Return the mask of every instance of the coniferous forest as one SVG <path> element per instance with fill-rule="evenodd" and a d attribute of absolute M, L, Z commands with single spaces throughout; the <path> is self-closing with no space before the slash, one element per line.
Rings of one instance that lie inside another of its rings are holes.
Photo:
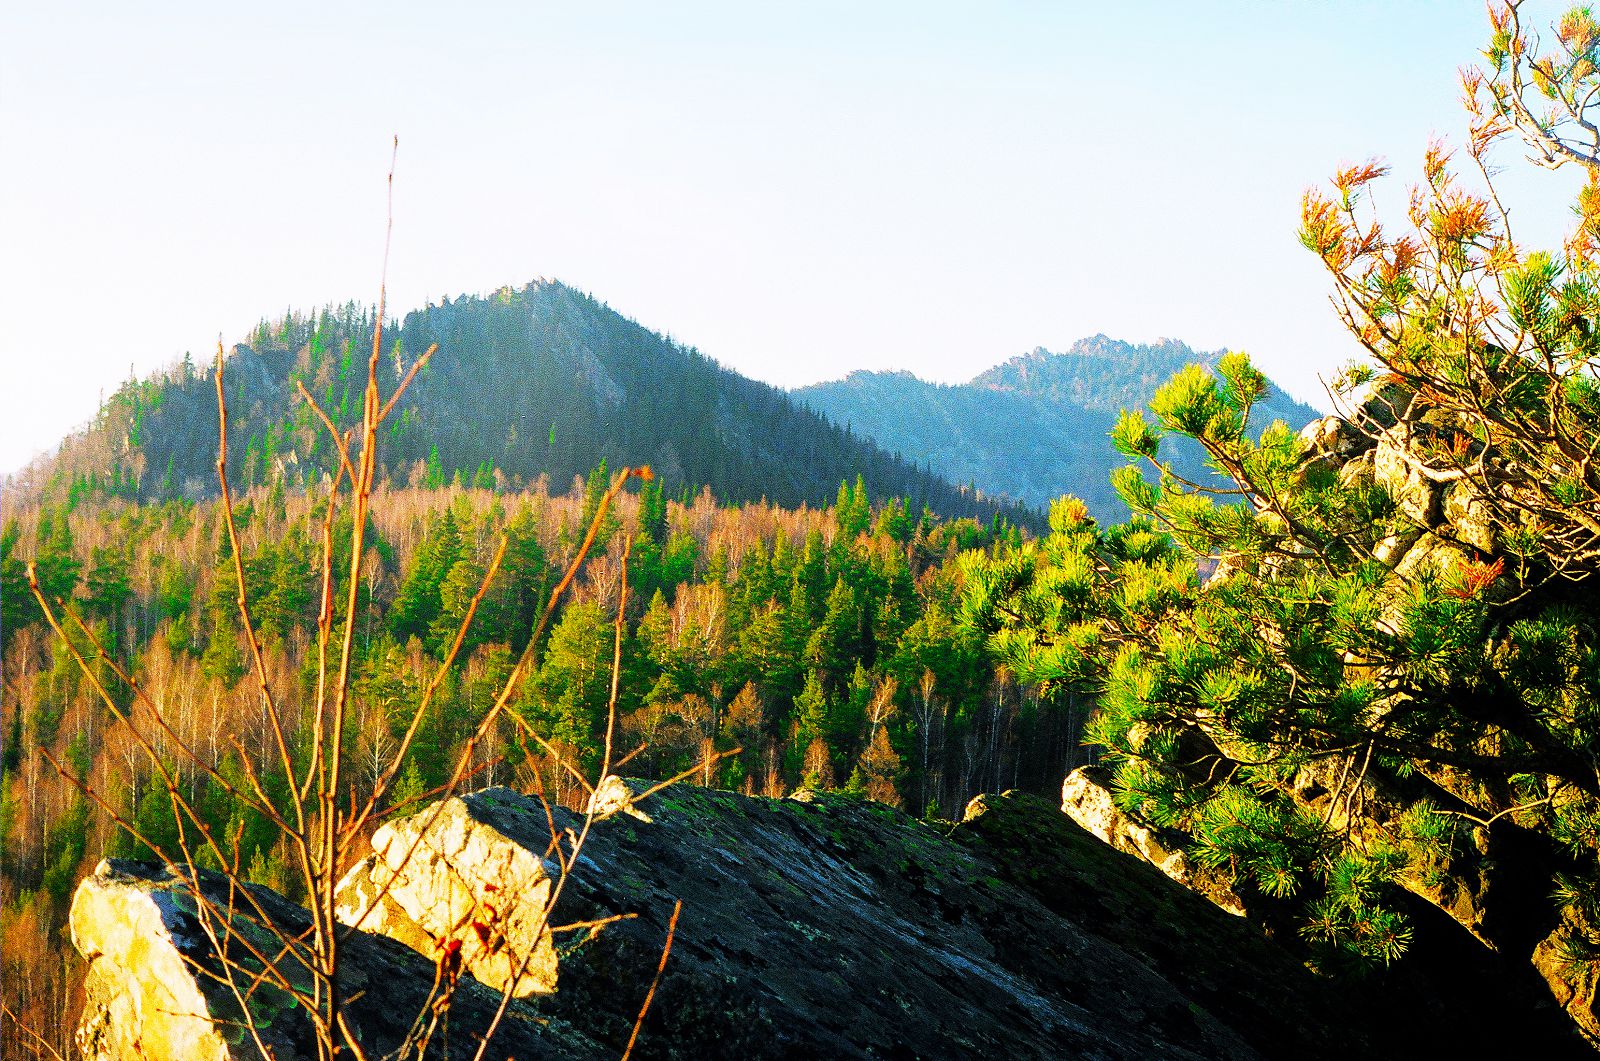
<path fill-rule="evenodd" d="M 518 746 L 525 728 L 543 735 L 567 761 L 587 767 L 597 758 L 608 704 L 624 545 L 628 550 L 620 697 L 620 740 L 642 750 L 629 771 L 664 779 L 733 748 L 690 782 L 777 796 L 803 785 L 838 789 L 934 816 L 956 813 L 974 793 L 1022 786 L 1048 791 L 1080 750 L 1082 715 L 1076 696 L 1043 697 L 989 662 L 975 634 L 959 626 L 962 552 L 1015 547 L 1024 533 L 1001 520 L 943 519 L 896 498 L 873 498 L 861 479 L 839 484 L 828 506 L 719 505 L 708 491 L 669 500 L 656 479 L 609 510 L 582 574 L 547 633 L 514 713 L 480 752 L 476 782 L 539 786 L 569 802 L 583 795 L 552 754 Z M 252 746 L 270 739 L 253 667 L 238 624 L 235 579 L 218 501 L 140 501 L 84 489 L 4 524 L 5 665 L 8 712 L 4 772 L 4 960 L 9 1004 L 32 1026 L 69 1028 L 78 961 L 59 945 L 66 905 L 77 882 L 104 855 L 138 856 L 142 848 L 62 778 L 41 750 L 120 801 L 120 811 L 155 839 L 175 829 L 167 791 L 45 623 L 27 588 L 23 558 L 34 559 L 46 595 L 71 600 L 96 639 L 159 698 L 164 717 L 224 775 L 241 769 L 233 741 Z M 374 499 L 366 582 L 360 587 L 351 743 L 357 786 L 374 782 L 458 628 L 502 534 L 507 551 L 389 801 L 399 803 L 442 785 L 456 754 L 526 645 L 539 612 L 578 545 L 610 477 L 603 465 L 554 494 L 541 483 L 515 492 L 459 485 L 384 488 Z M 314 683 L 322 500 L 278 473 L 236 501 L 247 592 L 273 685 L 289 691 L 289 718 L 305 712 Z M 241 857 L 251 880 L 286 887 L 285 849 L 267 821 L 242 816 L 191 762 L 184 782 L 221 836 L 241 830 Z"/>

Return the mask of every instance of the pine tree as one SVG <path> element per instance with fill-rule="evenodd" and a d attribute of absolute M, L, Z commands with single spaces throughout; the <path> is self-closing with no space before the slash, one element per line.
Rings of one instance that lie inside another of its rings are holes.
<path fill-rule="evenodd" d="M 444 486 L 445 478 L 440 453 L 437 445 L 433 445 L 430 449 L 425 468 L 425 474 L 422 485 L 428 489 L 438 489 Z"/>
<path fill-rule="evenodd" d="M 59 507 L 47 507 L 40 508 L 37 526 L 37 550 L 35 563 L 41 590 L 48 599 L 70 599 L 78 582 L 81 565 L 74 553 L 74 538 L 66 510 Z"/>
<path fill-rule="evenodd" d="M 1199 862 L 1231 871 L 1247 892 L 1297 909 L 1304 938 L 1325 965 L 1393 962 L 1412 940 L 1403 892 L 1434 903 L 1491 946 L 1525 955 L 1536 946 L 1568 957 L 1551 982 L 1591 975 L 1600 940 L 1600 786 L 1594 767 L 1600 732 L 1600 607 L 1591 588 L 1600 573 L 1600 386 L 1600 155 L 1527 108 L 1586 98 L 1600 83 L 1592 57 L 1600 26 L 1582 10 L 1561 23 L 1553 53 L 1539 56 L 1511 6 L 1496 10 L 1489 70 L 1467 74 L 1474 162 L 1516 127 L 1544 157 L 1587 169 L 1575 233 L 1558 254 L 1514 245 L 1498 202 L 1456 181 L 1445 150 L 1430 147 L 1411 216 L 1418 231 L 1395 238 L 1377 226 L 1363 200 L 1382 166 L 1356 165 L 1335 175 L 1332 194 L 1307 193 L 1300 239 L 1332 272 L 1341 314 L 1378 368 L 1352 367 L 1339 385 L 1344 412 L 1297 435 L 1281 424 L 1245 430 L 1266 381 L 1242 354 L 1180 371 L 1150 401 L 1150 415 L 1124 414 L 1113 440 L 1136 463 L 1114 478 L 1135 519 L 1103 530 L 1074 499 L 1056 503 L 1045 541 L 967 558 L 967 619 L 988 632 L 990 648 L 1027 681 L 1099 697 L 1090 735 L 1116 765 L 1117 798 L 1135 815 L 1187 832 Z M 1174 473 L 1170 441 L 1193 440 L 1237 489 L 1226 495 Z M 1530 919 L 1560 923 L 1540 940 L 1516 934 Z M 1554 910 L 1501 908 L 1550 895 Z M 1588 1010 L 1572 1013 L 1584 1027 L 1600 1028 Z"/>
<path fill-rule="evenodd" d="M 449 650 L 462 626 L 473 601 L 481 586 L 486 573 L 485 569 L 468 556 L 453 564 L 438 588 L 438 610 L 430 624 L 426 643 L 431 651 L 442 658 Z M 463 641 L 462 652 L 468 654 L 480 644 L 502 639 L 506 632 L 502 618 L 480 608 Z"/>
<path fill-rule="evenodd" d="M 797 748 L 805 748 L 817 741 L 825 741 L 831 727 L 832 708 L 818 672 L 814 670 L 807 673 L 804 688 L 795 699 L 795 715 L 796 733 L 794 743 Z"/>
<path fill-rule="evenodd" d="M 538 615 L 546 604 L 552 583 L 547 556 L 538 536 L 538 524 L 531 509 L 524 501 L 506 525 L 506 552 L 502 564 L 502 573 L 491 588 L 496 614 L 504 617 L 505 636 L 514 650 L 520 652 L 530 636 Z"/>
<path fill-rule="evenodd" d="M 533 684 L 534 703 L 526 709 L 549 738 L 583 750 L 586 755 L 596 752 L 595 736 L 603 726 L 609 695 L 613 649 L 613 627 L 594 603 L 586 602 L 569 605 L 552 631 L 542 665 Z"/>
<path fill-rule="evenodd" d="M 86 580 L 87 608 L 95 614 L 111 621 L 113 631 L 117 631 L 122 608 L 132 595 L 126 558 L 120 550 L 97 545 L 91 551 L 89 573 Z"/>
<path fill-rule="evenodd" d="M 589 527 L 598 511 L 602 499 L 610 485 L 611 475 L 606 461 L 602 459 L 598 465 L 591 470 L 585 481 L 583 508 L 577 526 L 584 528 Z M 613 508 L 607 514 L 596 534 L 594 544 L 595 550 L 603 550 L 619 525 L 619 520 Z"/>

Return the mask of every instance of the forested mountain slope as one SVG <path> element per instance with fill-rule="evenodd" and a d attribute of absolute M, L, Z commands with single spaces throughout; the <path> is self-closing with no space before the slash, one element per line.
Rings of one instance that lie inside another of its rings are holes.
<path fill-rule="evenodd" d="M 798 389 L 793 395 L 834 421 L 951 480 L 1031 505 L 1043 505 L 1063 494 L 1079 495 L 1102 521 L 1126 518 L 1126 510 L 1107 481 L 1111 470 L 1125 463 L 1107 439 L 1121 408 L 1141 408 L 1158 386 L 1187 363 L 1214 364 L 1221 353 L 1201 353 L 1174 339 L 1140 347 L 1099 335 L 1079 341 L 1063 354 L 1039 349 L 1001 364 L 958 386 L 929 383 L 905 372 L 854 372 L 845 379 Z M 1262 425 L 1280 418 L 1297 429 L 1318 415 L 1312 408 L 1274 391 L 1258 407 L 1252 419 Z M 1192 476 L 1203 467 L 1196 452 L 1178 452 L 1178 467 Z"/>
<path fill-rule="evenodd" d="M 998 508 L 831 424 L 773 387 L 745 378 L 556 281 L 540 282 L 426 307 L 387 327 L 379 384 L 385 394 L 432 343 L 440 346 L 397 410 L 383 448 L 386 476 L 397 485 L 445 485 L 459 475 L 465 485 L 513 487 L 545 477 L 558 489 L 600 464 L 653 466 L 671 494 L 706 486 L 725 500 L 826 504 L 842 482 L 861 476 L 875 496 L 902 496 L 949 516 L 991 517 Z M 225 380 L 230 407 L 230 472 L 241 486 L 270 482 L 281 469 L 291 482 L 316 482 L 331 465 L 331 445 L 296 388 L 303 384 L 343 426 L 357 421 L 373 320 L 370 310 L 351 304 L 264 323 L 226 359 Z M 93 492 L 147 501 L 206 497 L 215 491 L 216 401 L 208 367 L 187 360 L 162 377 L 127 383 L 104 404 L 95 422 L 21 477 L 23 499 L 65 500 Z"/>

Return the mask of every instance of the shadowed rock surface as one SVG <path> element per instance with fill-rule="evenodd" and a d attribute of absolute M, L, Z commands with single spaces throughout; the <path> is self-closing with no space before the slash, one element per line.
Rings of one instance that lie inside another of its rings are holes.
<path fill-rule="evenodd" d="M 1187 839 L 1181 834 L 1141 821 L 1115 805 L 1110 770 L 1099 766 L 1083 766 L 1069 774 L 1062 786 L 1062 810 L 1077 824 L 1116 849 L 1146 861 L 1176 882 L 1203 896 L 1228 913 L 1243 916 L 1247 909 L 1225 874 L 1193 863 L 1183 849 Z"/>
<path fill-rule="evenodd" d="M 1399 981 L 1348 989 L 1317 978 L 1245 920 L 1222 912 L 1140 860 L 1110 848 L 1041 799 L 1013 794 L 980 798 L 948 834 L 881 805 L 805 792 L 771 801 L 685 786 L 633 801 L 638 783 L 611 781 L 598 802 L 609 816 L 595 823 L 550 919 L 553 925 L 635 913 L 596 932 L 555 933 L 559 969 L 554 993 L 513 1002 L 515 1040 L 496 1041 L 495 1058 L 619 1056 L 656 968 L 675 901 L 684 903 L 669 961 L 635 1058 L 1186 1058 L 1480 1056 L 1485 1045 L 1518 1042 L 1525 1056 L 1563 1056 L 1571 1041 L 1545 1033 L 1549 1022 L 1489 998 L 1462 998 Z M 479 895 L 503 896 L 491 868 L 537 863 L 560 874 L 550 837 L 581 829 L 583 818 L 502 789 L 489 789 L 454 800 L 419 833 L 434 852 L 454 852 L 452 872 L 478 881 Z M 386 990 L 386 1020 L 409 1011 L 402 980 L 430 975 L 433 965 L 392 940 L 364 937 L 369 991 Z M 107 891 L 160 889 L 162 877 L 123 866 L 84 882 L 73 919 L 123 918 L 100 898 Z M 93 994 L 84 1024 L 102 1044 L 129 1043 L 138 1033 L 116 1024 L 139 1018 Z M 149 986 L 101 945 L 93 978 L 124 990 Z M 450 1018 L 459 1044 L 477 1012 L 463 1003 Z M 449 914 L 465 932 L 484 916 L 470 905 Z M 370 885 L 359 868 L 344 883 L 347 896 Z M 544 952 L 537 932 L 504 945 Z M 419 860 L 413 884 L 435 871 Z M 136 1056 L 107 1046 L 97 1056 Z"/>

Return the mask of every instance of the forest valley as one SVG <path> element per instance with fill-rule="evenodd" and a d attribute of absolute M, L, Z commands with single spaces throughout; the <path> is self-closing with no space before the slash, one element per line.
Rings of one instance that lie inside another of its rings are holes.
<path fill-rule="evenodd" d="M 512 710 L 478 752 L 473 786 L 503 783 L 578 803 L 585 793 L 551 753 L 526 737 L 536 731 L 581 771 L 597 759 L 612 679 L 613 633 L 627 547 L 627 599 L 618 702 L 627 773 L 663 779 L 693 768 L 688 782 L 778 796 L 798 786 L 837 788 L 932 816 L 955 814 L 974 793 L 1020 787 L 1050 794 L 1081 757 L 1082 705 L 1073 693 L 1044 698 L 989 659 L 976 633 L 959 625 L 962 550 L 1014 550 L 1025 535 L 1004 521 L 941 520 L 896 498 L 874 504 L 862 482 L 841 484 L 835 504 L 824 509 L 718 505 L 707 492 L 668 500 L 657 479 L 617 498 Z M 177 840 L 169 794 L 46 624 L 26 587 L 22 557 L 34 557 L 46 594 L 69 599 L 100 642 L 158 697 L 163 716 L 225 776 L 241 770 L 234 740 L 255 752 L 271 736 L 235 609 L 236 580 L 218 501 L 140 503 L 95 492 L 9 520 L 3 532 L 5 698 L 9 704 L 0 813 L 6 851 L 1 897 L 6 1002 L 32 1027 L 70 1029 L 80 965 L 60 935 L 73 887 L 104 855 L 149 856 L 54 769 L 41 750 L 122 802 L 121 811 L 152 839 Z M 517 494 L 464 486 L 379 489 L 373 500 L 365 580 L 360 589 L 349 748 L 357 791 L 375 782 L 475 594 L 502 532 L 507 551 L 388 802 L 397 805 L 436 788 L 507 675 L 597 507 L 609 479 L 603 466 L 555 496 L 541 482 Z M 279 480 L 249 490 L 235 503 L 248 593 L 269 673 L 293 726 L 316 685 L 314 646 L 324 499 Z M 249 878 L 293 893 L 281 840 L 266 819 L 243 813 L 191 762 L 171 758 L 220 835 L 239 834 Z M 349 550 L 350 525 L 335 525 L 335 549 Z"/>
<path fill-rule="evenodd" d="M 442 343 L 440 368 L 400 405 L 412 368 L 383 356 L 382 315 L 345 314 L 342 342 L 317 349 L 323 322 L 289 317 L 219 364 L 210 414 L 192 370 L 179 368 L 176 387 L 128 394 L 43 472 L 0 533 L 6 717 L 1 808 L 4 1002 L 66 1054 L 78 965 L 60 935 L 67 895 L 104 853 L 141 854 L 117 816 L 154 846 L 215 858 L 171 832 L 183 821 L 234 846 L 241 874 L 295 894 L 296 879 L 323 887 L 316 958 L 335 1028 L 333 882 L 365 840 L 364 793 L 392 809 L 450 782 L 499 783 L 581 804 L 585 769 L 777 795 L 799 786 L 838 789 L 926 816 L 956 816 L 971 795 L 1016 787 L 1049 794 L 1097 747 L 1119 812 L 1236 885 L 1249 918 L 1304 965 L 1350 981 L 1383 973 L 1444 936 L 1501 969 L 1482 978 L 1485 996 L 1535 988 L 1592 1047 L 1600 1043 L 1600 330 L 1600 134 L 1589 106 L 1600 94 L 1600 20 L 1575 8 L 1540 42 L 1515 3 L 1492 4 L 1485 64 L 1462 73 L 1470 127 L 1462 153 L 1430 145 L 1403 224 L 1381 226 L 1370 195 L 1386 166 L 1352 164 L 1303 198 L 1299 240 L 1329 271 L 1336 311 L 1367 356 L 1329 385 L 1338 411 L 1298 432 L 1280 420 L 1255 426 L 1269 382 L 1243 353 L 1178 370 L 1141 412 L 1123 412 L 1110 441 L 1131 463 L 1112 480 L 1132 519 L 1106 526 L 1077 498 L 1056 501 L 1045 534 L 1001 504 L 933 477 L 558 285 L 544 284 L 407 318 L 408 348 Z M 1551 252 L 1513 242 L 1492 152 L 1503 142 L 1542 165 L 1582 171 L 1571 233 Z M 240 775 L 276 757 L 279 775 L 323 783 L 318 814 L 348 831 L 293 826 L 306 871 L 287 865 L 280 823 L 241 812 L 230 791 L 275 814 L 274 776 Z M 530 365 L 585 389 L 513 398 L 538 437 L 525 446 L 456 413 Z M 197 438 L 231 443 L 223 398 L 237 401 L 233 505 L 204 497 Z M 371 346 L 358 454 L 343 439 L 350 340 Z M 613 426 L 635 446 L 583 477 L 565 463 Z M 132 709 L 116 660 L 149 692 L 144 746 L 111 718 Z M 84 623 L 50 626 L 27 589 L 32 561 L 43 600 L 68 601 Z M 289 411 L 295 391 L 334 440 L 310 469 L 312 414 Z M 335 709 L 325 711 L 330 638 L 345 637 Z M 1186 446 L 1225 481 L 1189 478 L 1173 456 Z M 333 748 L 353 770 L 297 768 Z M 483 356 L 449 361 L 450 343 L 470 340 Z M 746 504 L 683 491 L 705 481 Z M 509 472 L 492 458 L 511 450 L 528 462 Z M 444 773 L 465 753 L 472 777 Z"/>

